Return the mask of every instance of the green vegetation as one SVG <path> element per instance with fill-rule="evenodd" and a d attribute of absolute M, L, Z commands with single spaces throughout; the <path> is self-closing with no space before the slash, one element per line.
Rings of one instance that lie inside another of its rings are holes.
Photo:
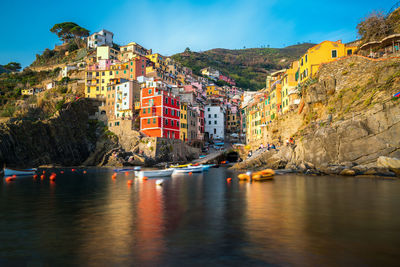
<path fill-rule="evenodd" d="M 235 80 L 238 86 L 246 89 L 255 90 L 262 89 L 265 85 L 265 80 L 268 72 L 277 70 L 288 67 L 291 62 L 297 59 L 306 52 L 306 50 L 314 45 L 306 43 L 282 48 L 258 48 L 231 50 L 225 49 L 215 49 L 199 53 L 190 51 L 190 49 L 186 49 L 185 52 L 172 56 L 173 59 L 192 69 L 194 73 L 201 76 L 200 69 L 207 67 L 213 67 L 228 75 Z"/>
<path fill-rule="evenodd" d="M 15 72 L 20 71 L 21 67 L 21 64 L 16 62 L 11 62 L 5 65 L 0 65 L 0 74 L 6 72 L 6 73 L 11 72 Z"/>
<path fill-rule="evenodd" d="M 361 38 L 362 43 L 366 43 L 372 41 L 379 41 L 383 38 L 391 34 L 400 33 L 400 9 L 396 9 L 395 11 L 387 16 L 381 12 L 374 11 L 364 18 L 357 26 L 358 33 Z"/>
<path fill-rule="evenodd" d="M 75 44 L 77 48 L 81 47 L 82 43 L 81 41 L 83 37 L 85 37 L 89 36 L 89 30 L 86 29 L 73 22 L 62 22 L 64 23 L 59 23 L 54 25 L 50 30 L 51 32 L 56 34 L 64 43 L 73 43 Z"/>

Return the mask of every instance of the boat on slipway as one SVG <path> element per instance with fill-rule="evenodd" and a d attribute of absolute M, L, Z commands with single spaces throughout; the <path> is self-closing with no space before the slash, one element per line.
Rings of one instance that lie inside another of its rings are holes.
<path fill-rule="evenodd" d="M 152 178 L 165 177 L 169 177 L 173 174 L 175 169 L 167 169 L 163 170 L 155 170 L 139 171 L 135 171 L 135 176 L 137 176 L 139 178 L 145 178 L 143 177 Z"/>

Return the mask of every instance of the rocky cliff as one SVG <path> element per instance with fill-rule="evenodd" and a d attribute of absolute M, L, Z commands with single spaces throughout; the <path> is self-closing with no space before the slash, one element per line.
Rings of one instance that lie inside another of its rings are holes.
<path fill-rule="evenodd" d="M 11 120 L 0 125 L 0 161 L 4 161 L 8 166 L 29 167 L 35 167 L 48 164 L 68 166 L 79 165 L 83 163 L 96 148 L 96 144 L 104 137 L 101 126 L 94 120 L 90 120 L 90 115 L 94 113 L 97 109 L 96 101 L 81 99 L 80 100 L 66 104 L 51 119 L 33 121 L 25 119 L 20 120 Z M 112 143 L 109 139 L 106 143 Z"/>
<path fill-rule="evenodd" d="M 276 142 L 294 136 L 297 144 L 292 147 L 283 149 L 280 153 L 265 154 L 256 162 L 246 161 L 236 166 L 238 168 L 254 167 L 260 164 L 260 159 L 265 166 L 310 169 L 311 167 L 325 173 L 333 173 L 338 174 L 346 169 L 354 170 L 355 174 L 378 168 L 377 159 L 382 156 L 400 158 L 400 101 L 391 97 L 399 90 L 400 80 L 400 60 L 396 58 L 378 61 L 357 56 L 354 56 L 323 65 L 320 69 L 316 79 L 310 84 L 302 89 L 302 100 L 305 106 L 301 113 L 296 109 L 276 120 L 269 127 L 264 142 Z"/>

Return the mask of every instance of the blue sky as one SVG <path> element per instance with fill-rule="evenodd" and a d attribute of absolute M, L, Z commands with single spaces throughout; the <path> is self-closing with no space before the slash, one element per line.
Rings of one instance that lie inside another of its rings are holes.
<path fill-rule="evenodd" d="M 11 61 L 21 62 L 23 66 L 29 65 L 35 58 L 35 54 L 40 53 L 46 48 L 52 48 L 60 41 L 49 30 L 56 22 L 73 21 L 93 32 L 103 28 L 114 32 L 116 44 L 124 44 L 133 41 L 162 54 L 169 55 L 182 51 L 188 46 L 194 51 L 202 51 L 214 48 L 227 48 L 232 49 L 266 46 L 281 47 L 301 42 L 312 42 L 317 43 L 327 39 L 349 41 L 357 37 L 355 28 L 360 19 L 373 10 L 388 11 L 396 1 L 382 0 L 323 1 L 265 0 L 225 0 L 213 1 L 189 0 L 185 1 L 171 0 L 135 1 L 106 0 L 89 1 L 79 0 L 60 1 L 48 0 L 26 1 L 0 0 L 0 22 L 3 26 L 0 37 L 0 64 L 5 64 Z"/>

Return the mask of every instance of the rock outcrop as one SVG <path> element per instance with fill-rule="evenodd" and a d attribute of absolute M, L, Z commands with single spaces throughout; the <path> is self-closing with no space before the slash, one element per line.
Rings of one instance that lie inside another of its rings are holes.
<path fill-rule="evenodd" d="M 263 143 L 277 143 L 277 140 L 285 140 L 294 135 L 296 144 L 289 150 L 280 146 L 280 151 L 271 156 L 269 151 L 261 155 L 259 164 L 254 164 L 254 159 L 241 163 L 237 167 L 243 166 L 254 167 L 281 167 L 277 162 L 287 162 L 286 168 L 296 169 L 304 171 L 311 169 L 324 174 L 361 175 L 359 174 L 393 176 L 399 169 L 394 167 L 398 162 L 381 157 L 400 158 L 400 100 L 391 98 L 397 92 L 400 85 L 400 59 L 389 59 L 385 61 L 374 61 L 356 56 L 348 58 L 321 66 L 316 81 L 308 86 L 302 89 L 302 100 L 305 104 L 301 115 L 296 109 L 282 116 L 269 125 L 265 140 L 259 140 Z"/>
<path fill-rule="evenodd" d="M 1 124 L 0 129 L 0 161 L 4 161 L 8 166 L 29 167 L 36 167 L 42 165 L 53 165 L 72 166 L 82 164 L 96 148 L 96 144 L 102 135 L 101 130 L 96 121 L 90 120 L 90 116 L 97 110 L 96 101 L 84 99 L 79 100 L 67 104 L 50 119 L 43 121 L 17 120 Z"/>

